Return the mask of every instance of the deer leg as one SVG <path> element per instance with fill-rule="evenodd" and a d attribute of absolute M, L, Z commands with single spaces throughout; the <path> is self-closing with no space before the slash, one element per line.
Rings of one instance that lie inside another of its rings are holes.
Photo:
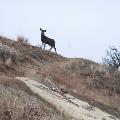
<path fill-rule="evenodd" d="M 44 42 L 44 48 L 45 50 L 45 45 L 46 45 Z"/>
<path fill-rule="evenodd" d="M 57 53 L 55 46 L 54 48 L 56 53 Z"/>
<path fill-rule="evenodd" d="M 51 48 L 50 47 L 49 52 L 52 48 L 52 45 Z"/>

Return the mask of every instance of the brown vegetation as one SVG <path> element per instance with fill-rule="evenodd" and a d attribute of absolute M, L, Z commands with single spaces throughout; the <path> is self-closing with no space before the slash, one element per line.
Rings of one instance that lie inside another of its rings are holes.
<path fill-rule="evenodd" d="M 66 90 L 70 92 L 75 94 L 81 98 L 81 96 L 86 98 L 90 101 L 95 101 L 99 103 L 101 103 L 109 107 L 109 109 L 113 109 L 119 111 L 120 113 L 120 79 L 119 78 L 120 74 L 118 70 L 114 75 L 110 73 L 109 69 L 104 66 L 97 64 L 88 60 L 80 59 L 70 59 L 70 60 L 56 64 L 50 64 L 46 66 L 44 66 L 42 73 L 44 77 L 48 77 L 52 79 L 57 84 L 62 86 L 63 84 L 66 88 Z"/>
<path fill-rule="evenodd" d="M 0 42 L 10 47 L 13 45 L 17 51 L 19 55 L 18 55 L 16 60 L 16 64 L 7 64 L 1 63 L 0 66 L 0 107 L 1 105 L 0 114 L 0 120 L 38 120 L 36 119 L 43 120 L 67 120 L 63 113 L 58 112 L 54 107 L 40 98 L 35 94 L 23 83 L 15 79 L 16 76 L 29 76 L 29 77 L 35 74 L 37 74 L 32 71 L 36 71 L 39 72 L 38 69 L 40 69 L 40 64 L 45 61 L 52 62 L 54 58 L 57 61 L 59 61 L 61 57 L 60 56 L 56 57 L 57 55 L 50 53 L 46 51 L 45 50 L 43 54 L 43 50 L 38 48 L 34 46 L 30 47 L 22 43 L 18 42 L 21 39 L 25 39 L 23 38 L 19 38 L 19 40 L 15 41 L 13 41 L 4 37 L 1 36 L 0 38 Z"/>
<path fill-rule="evenodd" d="M 17 80 L 11 77 L 0 77 L 0 107 L 1 105 L 0 114 L 0 120 L 39 120 L 67 120 L 63 113 L 57 112 L 57 110 L 48 103 L 44 101 L 31 91 L 24 83 Z"/>
<path fill-rule="evenodd" d="M 30 90 L 22 83 L 21 82 L 14 79 L 17 76 L 23 76 L 30 77 L 36 79 L 41 79 L 48 78 L 50 79 L 59 86 L 66 91 L 74 95 L 75 95 L 81 99 L 87 100 L 90 104 L 93 104 L 100 107 L 102 104 L 105 111 L 107 109 L 115 111 L 120 117 L 120 79 L 120 75 L 119 71 L 113 74 L 109 71 L 109 69 L 102 65 L 100 65 L 91 61 L 83 59 L 72 59 L 66 58 L 56 54 L 42 49 L 31 45 L 24 45 L 19 42 L 18 43 L 19 39 L 25 39 L 23 38 L 19 38 L 18 41 L 13 41 L 11 40 L 4 37 L 0 37 L 0 42 L 7 44 L 9 46 L 11 46 L 11 41 L 15 48 L 19 54 L 17 57 L 17 63 L 12 65 L 0 64 L 0 85 L 3 87 L 0 87 L 0 91 L 1 93 L 6 86 L 6 90 L 8 93 L 9 89 L 15 89 L 11 91 L 13 92 L 13 94 L 11 93 L 12 102 L 8 100 L 4 100 L 0 98 L 0 104 L 4 105 L 3 103 L 7 104 L 11 104 L 10 108 L 17 112 L 16 115 L 21 111 L 21 115 L 19 117 L 24 114 L 29 117 L 28 113 L 32 114 L 31 111 L 27 111 L 25 114 L 25 110 L 28 109 L 34 111 L 34 105 L 29 104 L 31 105 L 26 106 L 26 102 L 20 102 L 20 104 L 16 103 L 17 107 L 12 107 L 14 106 L 14 102 L 19 99 L 18 96 L 26 96 L 26 98 L 30 98 L 28 96 L 32 94 Z M 6 106 L 3 106 L 5 111 L 0 111 L 0 114 L 4 115 L 3 114 L 6 110 Z M 9 94 L 4 93 L 7 95 L 5 96 L 9 98 Z M 15 93 L 16 99 L 14 99 L 14 91 Z M 51 116 L 48 111 L 47 116 Z M 48 107 L 50 110 L 54 110 L 50 107 Z M 55 114 L 57 117 L 61 114 Z M 39 106 L 37 101 L 35 104 Z M 35 107 L 35 112 L 37 108 L 39 107 Z M 32 100 L 28 101 L 31 103 Z M 21 95 L 21 91 L 23 92 Z M 47 107 L 47 104 L 46 106 L 45 110 Z M 17 109 L 20 108 L 19 110 Z"/>

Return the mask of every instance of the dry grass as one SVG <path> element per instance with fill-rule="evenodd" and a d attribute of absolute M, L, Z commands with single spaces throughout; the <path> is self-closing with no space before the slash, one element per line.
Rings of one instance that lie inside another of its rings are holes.
<path fill-rule="evenodd" d="M 42 71 L 43 77 L 48 77 L 52 79 L 57 84 L 61 85 L 65 85 L 67 90 L 80 96 L 83 96 L 89 99 L 91 99 L 108 106 L 113 109 L 120 111 L 120 89 L 120 84 L 118 84 L 120 80 L 119 79 L 120 74 L 118 72 L 116 77 L 115 75 L 114 77 L 110 74 L 108 69 L 104 66 L 91 62 L 87 60 L 79 59 L 71 59 L 71 60 L 64 62 L 60 62 L 62 63 L 48 65 L 44 66 L 43 70 Z"/>
<path fill-rule="evenodd" d="M 47 103 L 38 97 L 34 94 L 33 94 L 29 88 L 25 86 L 25 84 L 12 78 L 5 77 L 1 77 L 0 80 L 0 107 L 1 105 L 0 114 L 0 120 L 39 120 L 67 120 L 63 113 L 57 112 L 55 108 L 53 108 Z"/>
<path fill-rule="evenodd" d="M 18 76 L 24 76 L 31 77 L 33 76 L 37 78 L 37 77 L 41 76 L 52 79 L 56 84 L 65 86 L 67 91 L 69 91 L 72 93 L 77 94 L 77 96 L 84 96 L 89 99 L 91 99 L 106 105 L 116 110 L 120 111 L 120 78 L 120 74 L 119 72 L 112 75 L 108 69 L 104 66 L 95 63 L 88 60 L 80 59 L 69 59 L 65 58 L 60 55 L 50 52 L 43 50 L 40 48 L 30 45 L 31 46 L 27 45 L 21 43 L 28 43 L 26 42 L 24 37 L 22 38 L 18 38 L 18 40 L 17 41 L 13 41 L 5 37 L 0 36 L 0 41 L 4 44 L 6 44 L 11 47 L 11 42 L 13 43 L 15 48 L 19 54 L 19 55 L 17 59 L 17 64 L 8 66 L 3 64 L 0 65 L 0 76 L 0 84 L 8 89 L 9 88 L 16 90 L 23 91 L 28 94 L 32 94 L 30 90 L 22 83 L 20 81 L 16 81 L 13 77 Z M 18 105 L 18 109 L 20 106 L 21 113 L 24 113 L 24 107 L 27 109 L 28 106 L 32 110 L 34 107 L 33 105 L 27 106 L 25 102 L 23 103 L 19 103 L 23 105 L 21 106 Z M 1 104 L 5 103 L 6 105 L 10 103 L 12 107 L 15 100 L 16 99 L 12 99 L 12 102 L 7 99 L 1 102 Z M 9 94 L 7 94 L 7 95 L 9 99 Z M 12 93 L 11 98 L 13 98 L 12 96 L 13 94 Z M 20 99 L 16 98 L 18 102 L 18 100 Z M 16 110 L 13 111 L 17 111 L 17 107 Z M 29 113 L 29 111 L 25 114 Z M 13 107 L 10 108 L 13 109 Z M 8 76 L 10 77 L 5 77 Z M 22 95 L 25 96 L 27 95 Z"/>
<path fill-rule="evenodd" d="M 28 43 L 28 39 L 27 39 L 23 36 L 18 36 L 17 38 L 17 42 L 22 43 Z"/>

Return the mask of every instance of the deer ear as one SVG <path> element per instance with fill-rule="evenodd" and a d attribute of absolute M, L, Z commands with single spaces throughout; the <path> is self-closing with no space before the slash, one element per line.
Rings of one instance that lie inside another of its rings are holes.
<path fill-rule="evenodd" d="M 41 27 L 40 30 L 42 30 Z"/>

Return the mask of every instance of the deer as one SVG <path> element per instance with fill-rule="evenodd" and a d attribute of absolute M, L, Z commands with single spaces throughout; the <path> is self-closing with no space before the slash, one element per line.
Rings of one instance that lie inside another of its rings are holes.
<path fill-rule="evenodd" d="M 44 44 L 44 48 L 45 50 L 45 45 L 47 44 L 52 47 L 48 50 L 50 51 L 53 47 L 54 49 L 57 54 L 55 44 L 55 40 L 47 37 L 47 35 L 46 37 L 44 33 L 48 30 L 43 30 L 40 28 L 41 33 L 41 37 L 42 45 Z"/>

